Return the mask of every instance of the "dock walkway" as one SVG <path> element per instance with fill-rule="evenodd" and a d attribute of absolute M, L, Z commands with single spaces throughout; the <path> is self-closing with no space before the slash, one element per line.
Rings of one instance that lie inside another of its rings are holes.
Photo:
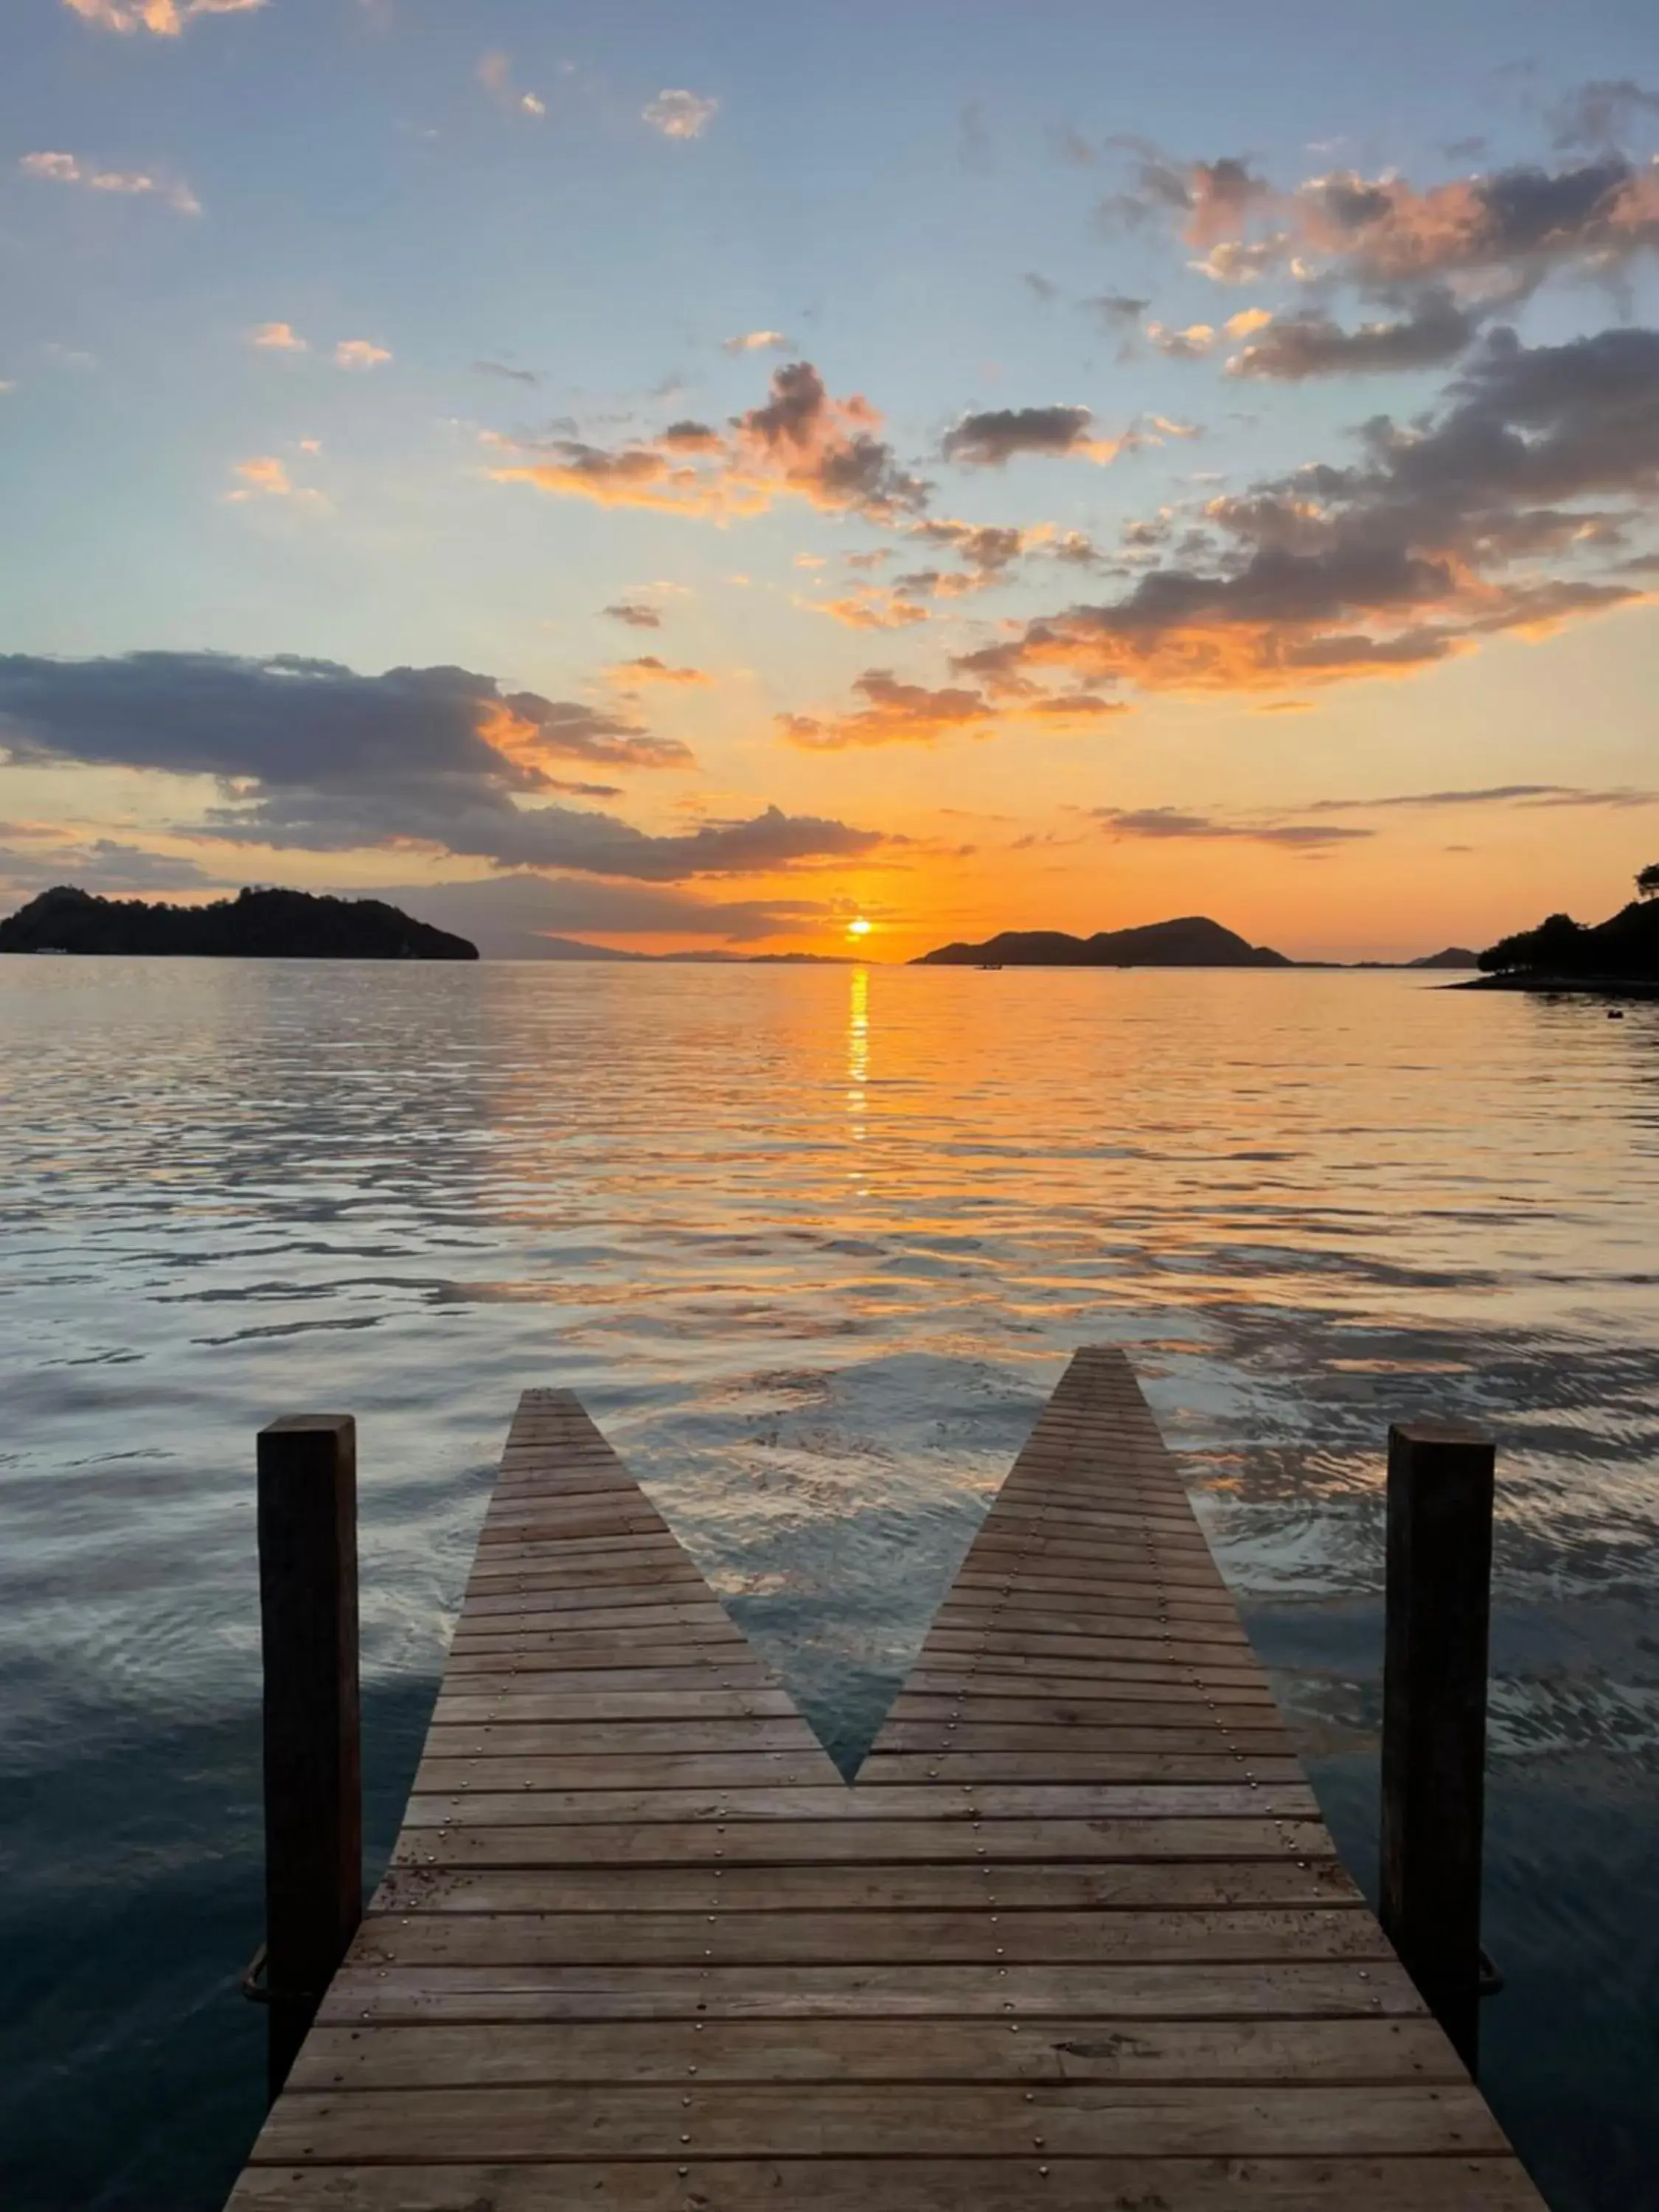
<path fill-rule="evenodd" d="M 1338 1858 L 1170 1457 L 1123 1356 L 1096 1349 L 1075 1357 L 1000 1491 L 855 1784 L 848 1785 L 573 1395 L 527 1392 L 514 1423 L 394 1859 L 231 2200 L 231 2212 L 1541 2212 L 1541 2202 Z"/>

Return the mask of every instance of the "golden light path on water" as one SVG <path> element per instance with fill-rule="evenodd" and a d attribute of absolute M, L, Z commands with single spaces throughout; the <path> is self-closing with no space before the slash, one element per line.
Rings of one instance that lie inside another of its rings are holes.
<path fill-rule="evenodd" d="M 528 1383 L 577 1389 L 844 1760 L 867 1742 L 995 1486 L 1073 1346 L 1107 1339 L 1128 1347 L 1279 1685 L 1337 1835 L 1364 1875 L 1374 1835 L 1381 1450 L 1391 1416 L 1439 1409 L 1489 1422 L 1503 1455 L 1495 1611 L 1489 1942 L 1510 1984 L 1487 2021 L 1486 2084 L 1557 2207 L 1626 2205 L 1659 2164 L 1651 1991 L 1659 1983 L 1659 1669 L 1651 1632 L 1659 1514 L 1659 1012 L 1461 995 L 1401 975 L 902 970 L 878 965 L 368 968 L 36 960 L 0 963 L 0 1165 L 8 1213 L 0 1253 L 0 1846 L 16 1871 L 1 1892 L 0 2131 L 77 2207 L 216 2204 L 253 2124 L 259 2030 L 230 1984 L 258 1937 L 258 1691 L 250 1475 L 252 1431 L 280 1411 L 342 1406 L 360 1418 L 370 1828 L 381 1848 L 395 1826 L 508 1411 Z"/>

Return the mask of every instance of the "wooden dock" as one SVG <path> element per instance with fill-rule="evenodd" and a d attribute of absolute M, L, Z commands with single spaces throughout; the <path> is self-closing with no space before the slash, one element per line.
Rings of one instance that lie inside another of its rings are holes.
<path fill-rule="evenodd" d="M 1089 1350 L 1076 1355 L 997 1498 L 856 1784 L 848 1784 L 573 1395 L 528 1392 L 514 1419 L 394 1860 L 231 2199 L 232 2212 L 1524 2212 L 1542 2203 L 1338 1858 L 1169 1455 L 1122 1355 Z"/>

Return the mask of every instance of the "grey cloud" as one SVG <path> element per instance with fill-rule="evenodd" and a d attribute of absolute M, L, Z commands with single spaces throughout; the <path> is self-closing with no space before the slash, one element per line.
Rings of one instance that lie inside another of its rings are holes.
<path fill-rule="evenodd" d="M 1479 314 L 1460 307 L 1443 288 L 1433 288 L 1413 300 L 1407 313 L 1396 320 L 1368 322 L 1347 330 L 1326 315 L 1314 312 L 1276 319 L 1228 362 L 1228 373 L 1242 378 L 1297 380 L 1315 376 L 1407 370 L 1444 362 L 1462 352 L 1478 332 Z"/>
<path fill-rule="evenodd" d="M 40 843 L 31 839 L 31 849 L 20 851 L 14 847 L 0 846 L 0 884 L 12 898 L 27 899 L 45 890 L 65 884 L 102 895 L 151 894 L 160 891 L 230 888 L 226 880 L 208 872 L 192 859 L 163 854 L 101 837 L 93 841 Z"/>
<path fill-rule="evenodd" d="M 1071 606 L 1029 623 L 1019 635 L 964 655 L 955 664 L 1001 696 L 1057 668 L 1087 684 L 1132 680 L 1156 690 L 1283 690 L 1304 673 L 1337 678 L 1424 666 L 1506 629 L 1539 635 L 1567 621 L 1629 603 L 1632 588 L 1594 572 L 1597 552 L 1620 544 L 1626 530 L 1659 521 L 1659 331 L 1614 329 L 1563 345 L 1523 348 L 1510 332 L 1494 333 L 1449 389 L 1442 411 L 1404 425 L 1382 416 L 1364 427 L 1357 465 L 1313 465 L 1208 506 L 1208 530 L 1107 605 Z M 1549 577 L 1516 566 L 1553 551 L 1573 565 Z M 1586 514 L 1574 505 L 1591 495 L 1612 501 Z"/>
<path fill-rule="evenodd" d="M 1659 246 L 1659 176 L 1614 153 L 1554 171 L 1525 164 L 1418 191 L 1401 178 L 1368 179 L 1347 172 L 1314 180 L 1299 188 L 1297 210 L 1315 247 L 1334 256 L 1337 272 L 1370 290 L 1443 276 L 1496 277 L 1517 293 L 1528 290 L 1554 267 L 1576 263 L 1609 273 L 1639 252 Z"/>
<path fill-rule="evenodd" d="M 568 933 L 617 938 L 660 933 L 710 937 L 729 944 L 751 944 L 826 918 L 833 911 L 827 902 L 794 898 L 721 901 L 671 888 L 539 874 L 508 873 L 473 880 L 374 889 L 370 895 L 386 898 L 440 927 L 451 927 L 473 939 L 489 957 L 545 957 L 544 937 Z"/>
<path fill-rule="evenodd" d="M 658 611 L 645 604 L 635 602 L 620 602 L 606 606 L 602 611 L 607 616 L 629 627 L 654 629 L 661 628 L 661 616 Z"/>
<path fill-rule="evenodd" d="M 1500 786 L 1393 794 L 1362 799 L 1327 799 L 1315 802 L 1303 811 L 1313 812 L 1368 811 L 1381 809 L 1431 809 L 1517 803 L 1547 808 L 1603 807 L 1621 809 L 1659 804 L 1659 793 L 1622 787 L 1599 789 L 1551 784 L 1516 783 Z"/>
<path fill-rule="evenodd" d="M 1369 469 L 1324 480 L 1339 494 L 1387 503 L 1401 501 L 1443 518 L 1449 532 L 1453 514 L 1480 516 L 1483 510 L 1516 511 L 1537 501 L 1560 501 L 1597 493 L 1650 495 L 1659 488 L 1659 331 L 1613 329 L 1560 345 L 1526 348 L 1507 330 L 1496 332 L 1451 388 L 1456 404 L 1433 427 L 1400 428 L 1385 418 L 1366 427 L 1372 461 Z"/>
<path fill-rule="evenodd" d="M 1132 185 L 1103 198 L 1097 209 L 1097 220 L 1109 230 L 1140 231 L 1152 223 L 1179 219 L 1183 236 L 1192 244 L 1205 248 L 1231 234 L 1275 199 L 1271 186 L 1243 156 L 1224 155 L 1213 161 L 1181 161 L 1134 134 L 1118 134 L 1106 142 L 1107 146 L 1135 156 Z"/>
<path fill-rule="evenodd" d="M 540 380 L 535 373 L 489 359 L 477 359 L 471 365 L 474 372 L 502 380 L 535 386 Z"/>
<path fill-rule="evenodd" d="M 1135 810 L 1104 807 L 1090 810 L 1113 836 L 1158 840 L 1198 841 L 1232 840 L 1310 850 L 1371 837 L 1376 833 L 1365 829 L 1302 823 L 1253 823 L 1233 822 L 1165 806 Z"/>
<path fill-rule="evenodd" d="M 1015 454 L 1024 453 L 1051 456 L 1065 455 L 1086 444 L 1092 418 L 1090 409 L 1075 404 L 989 410 L 964 416 L 943 438 L 941 450 L 945 458 L 975 466 L 1000 466 Z"/>
<path fill-rule="evenodd" d="M 509 720 L 539 755 L 644 768 L 685 765 L 691 757 L 674 741 L 654 738 L 635 724 L 578 702 L 550 701 L 532 692 L 504 693 L 495 678 L 456 667 L 400 668 L 368 678 L 341 665 L 286 653 L 257 660 L 223 653 L 153 651 L 77 661 L 0 654 L 0 742 L 14 761 L 68 761 L 333 789 L 433 777 L 477 781 L 490 787 L 532 792 L 550 781 L 539 763 L 500 749 L 483 732 Z"/>
<path fill-rule="evenodd" d="M 1659 115 L 1659 92 L 1649 90 L 1627 77 L 1592 81 L 1575 88 L 1556 103 L 1550 114 L 1557 149 L 1602 148 L 1616 144 L 1641 117 Z"/>
<path fill-rule="evenodd" d="M 413 842 L 505 867 L 565 870 L 643 882 L 675 883 L 698 876 L 773 872 L 807 860 L 859 858 L 886 842 L 880 835 L 827 818 L 788 816 L 775 806 L 748 820 L 704 825 L 691 832 L 658 836 L 646 833 L 611 815 L 554 805 L 520 807 L 501 797 L 479 794 L 459 802 L 450 794 L 415 792 L 358 794 L 283 790 L 210 812 L 210 833 L 231 842 L 327 851 L 349 850 L 395 842 Z"/>
<path fill-rule="evenodd" d="M 337 851 L 409 841 L 508 866 L 542 866 L 664 883 L 700 874 L 773 871 L 807 859 L 860 855 L 884 842 L 877 833 L 770 808 L 750 820 L 707 824 L 690 833 L 653 836 L 611 815 L 533 802 L 558 787 L 542 763 L 550 757 L 592 759 L 638 766 L 677 765 L 690 756 L 607 713 L 527 692 L 503 693 L 494 679 L 457 668 L 401 669 L 372 678 L 333 664 L 285 655 L 258 662 L 222 654 L 155 652 L 81 662 L 0 656 L 0 743 L 11 760 L 123 767 L 216 779 L 222 795 L 198 832 L 230 842 Z"/>
<path fill-rule="evenodd" d="M 901 467 L 891 447 L 866 427 L 879 419 L 862 398 L 834 400 L 813 364 L 804 362 L 781 366 L 772 374 L 768 401 L 732 419 L 738 446 L 746 459 L 759 458 L 781 472 L 786 483 L 827 508 L 851 507 L 878 522 L 891 522 L 901 511 L 917 511 L 926 505 L 928 485 Z"/>
<path fill-rule="evenodd" d="M 1117 293 L 1106 293 L 1080 300 L 1078 306 L 1095 313 L 1109 331 L 1121 336 L 1136 324 L 1151 303 L 1149 299 Z"/>
<path fill-rule="evenodd" d="M 1040 304 L 1049 304 L 1060 295 L 1061 287 L 1038 272 L 1026 271 L 1021 280 Z"/>
<path fill-rule="evenodd" d="M 985 579 L 1006 568 L 1018 558 L 1026 544 L 1024 532 L 1013 526 L 970 525 L 957 520 L 941 519 L 914 524 L 910 534 L 925 541 L 950 546 L 957 558 Z"/>

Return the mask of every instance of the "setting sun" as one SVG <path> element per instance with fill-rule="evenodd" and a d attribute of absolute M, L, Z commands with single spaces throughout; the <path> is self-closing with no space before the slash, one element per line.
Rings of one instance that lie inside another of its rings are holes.
<path fill-rule="evenodd" d="M 847 933 L 851 937 L 861 939 L 871 933 L 872 926 L 868 918 L 859 915 L 848 923 Z"/>

